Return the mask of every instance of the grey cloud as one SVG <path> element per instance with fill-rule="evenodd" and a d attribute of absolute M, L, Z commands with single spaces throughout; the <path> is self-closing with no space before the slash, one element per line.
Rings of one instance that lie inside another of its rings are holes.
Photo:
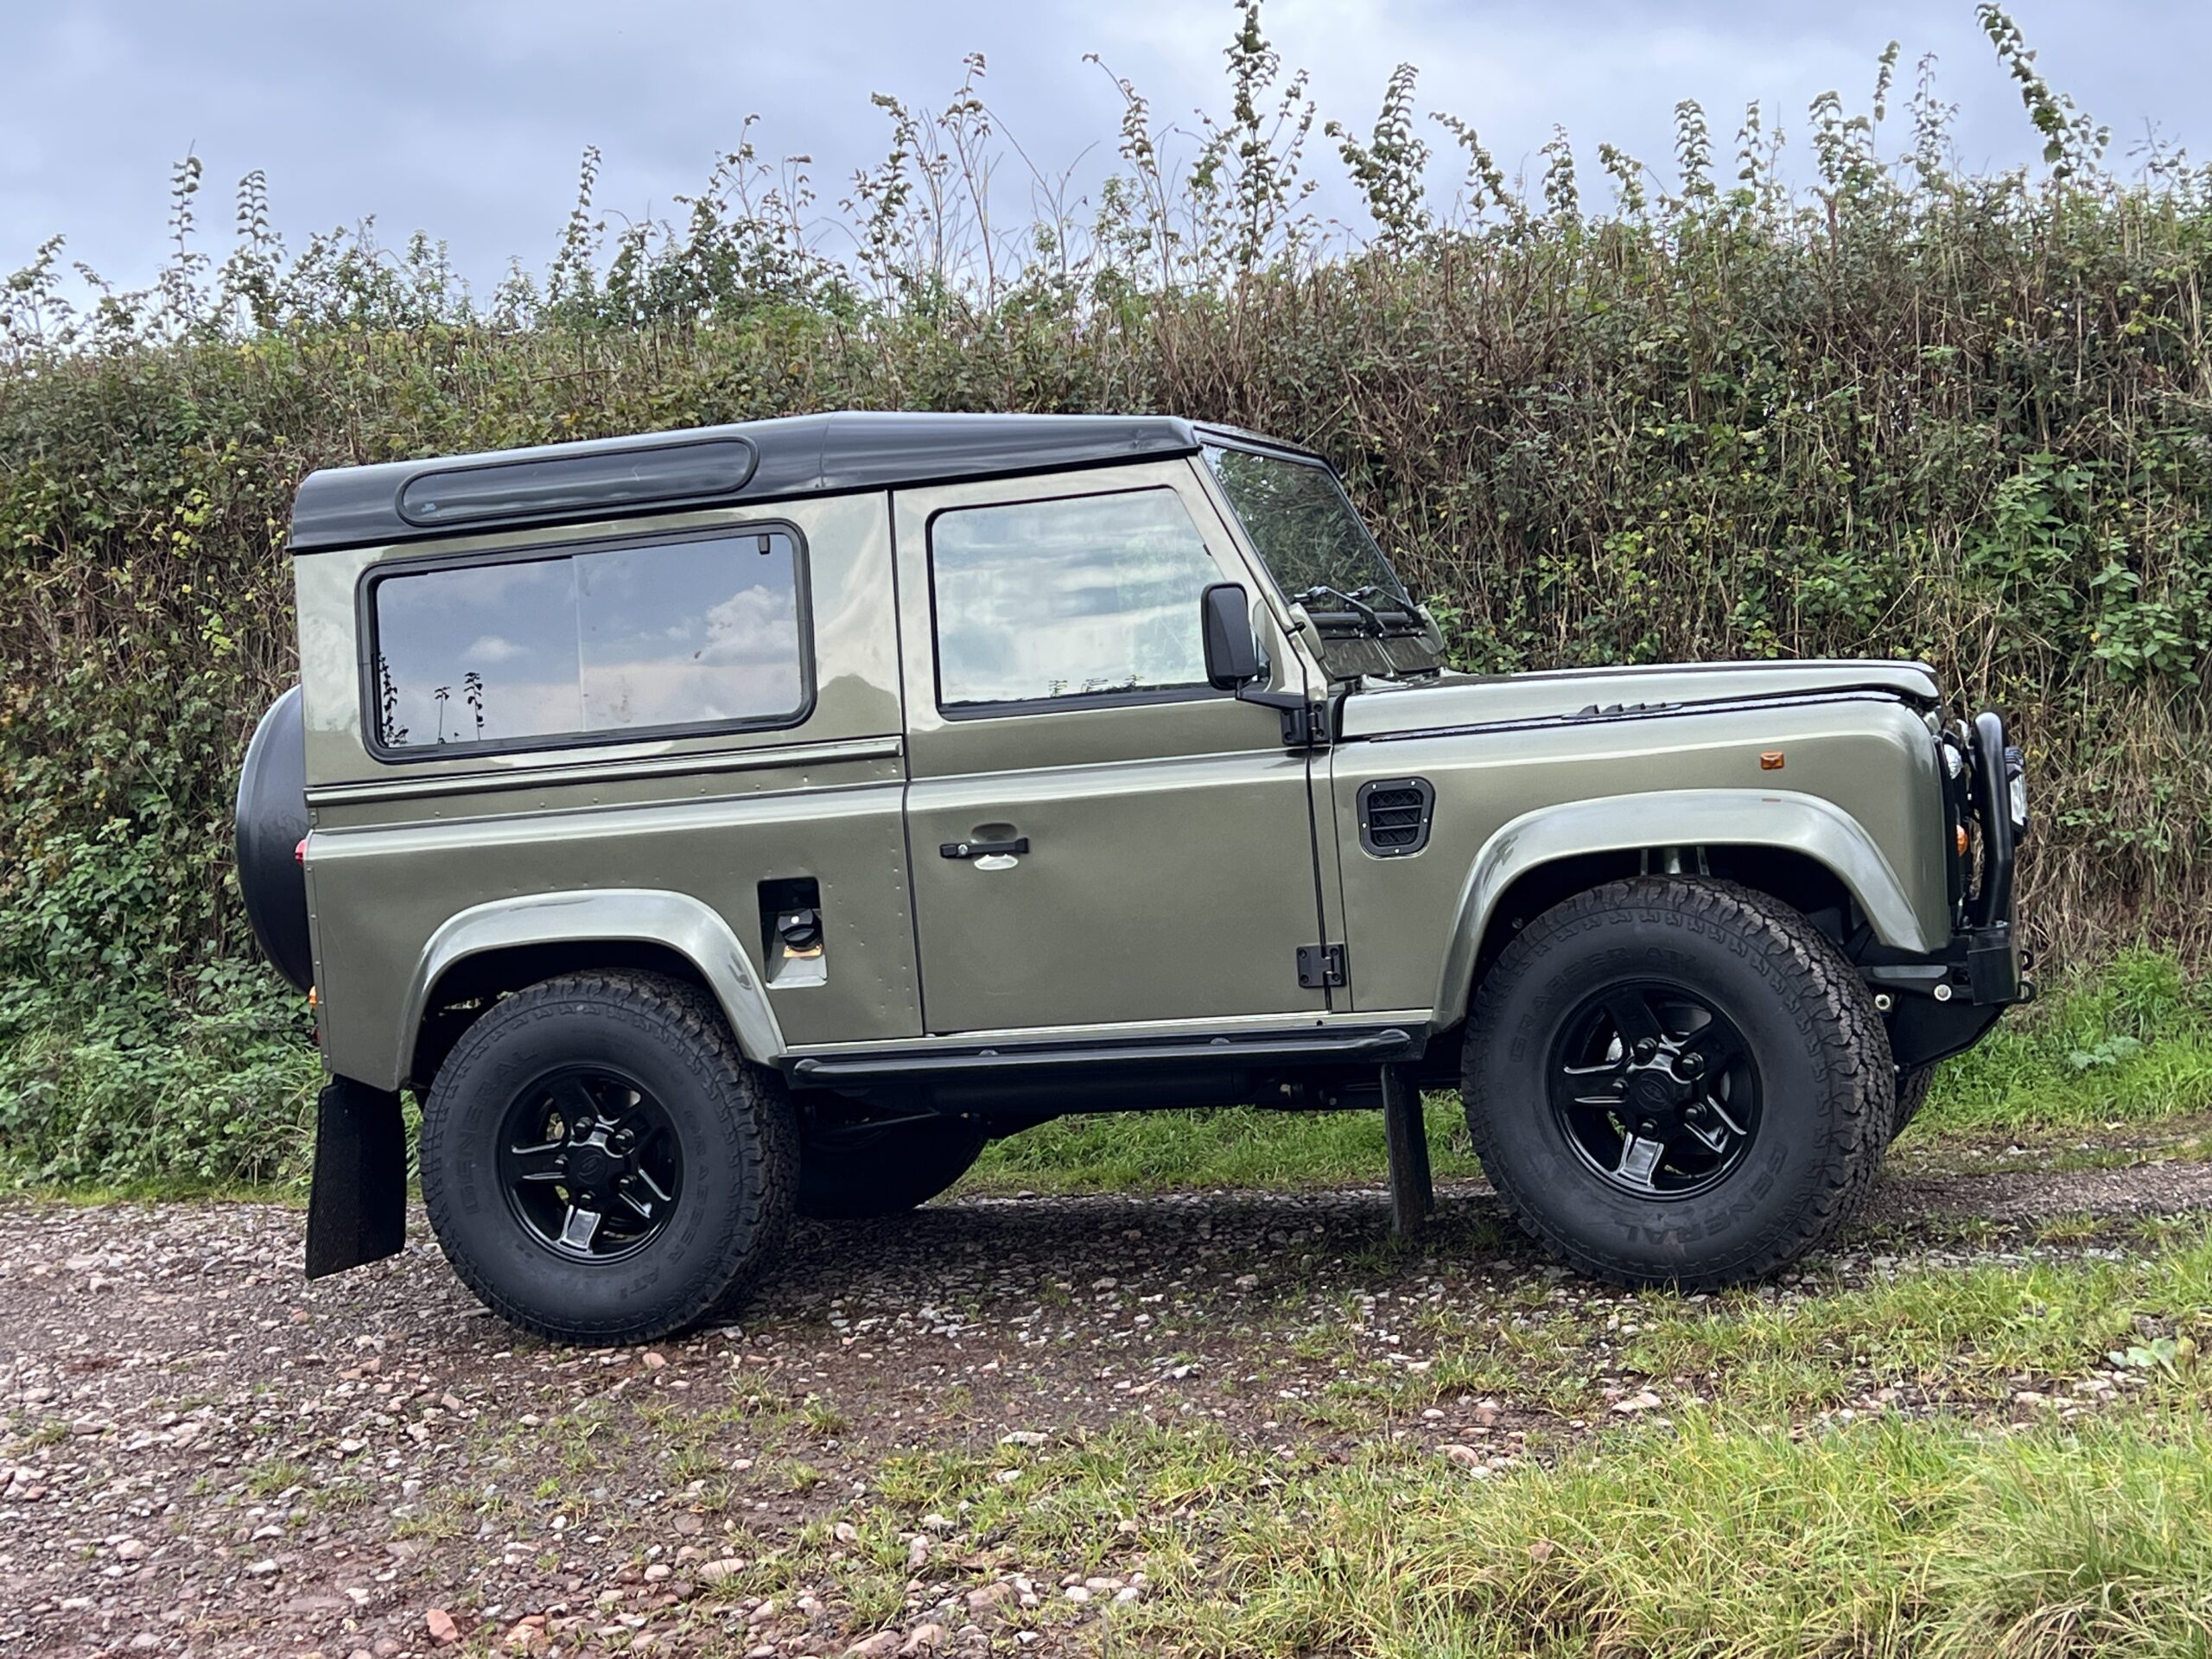
<path fill-rule="evenodd" d="M 1164 122 L 1224 105 L 1221 52 L 1234 23 L 1227 5 L 1096 7 L 988 0 L 963 4 L 850 3 L 798 7 L 676 0 L 519 4 L 416 0 L 346 10 L 254 0 L 182 7 L 169 0 L 79 0 L 18 16 L 0 81 L 0 263 L 12 270 L 49 233 L 67 232 L 70 253 L 127 281 L 145 281 L 162 257 L 168 168 L 191 146 L 207 165 L 200 220 L 212 248 L 228 238 L 230 184 L 251 168 L 266 168 L 278 223 L 293 237 L 373 215 L 388 243 L 418 227 L 444 239 L 479 287 L 496 282 L 512 256 L 541 265 L 557 240 L 586 143 L 603 150 L 602 206 L 668 215 L 757 111 L 766 151 L 810 154 L 826 202 L 883 151 L 887 127 L 868 98 L 878 89 L 932 105 L 957 84 L 963 52 L 988 54 L 987 97 L 1033 158 L 1089 180 L 1109 161 L 1120 107 L 1110 82 L 1083 57 L 1094 50 L 1145 92 Z M 1904 85 L 1921 51 L 1940 54 L 1943 95 L 1962 105 L 1958 146 L 1969 164 L 2016 165 L 2040 147 L 1963 1 L 1854 0 L 1821 5 L 1714 1 L 1454 3 L 1443 0 L 1274 0 L 1267 22 L 1288 65 L 1309 67 L 1325 112 L 1363 130 L 1394 63 L 1422 66 L 1421 102 L 1468 117 L 1509 167 L 1529 166 L 1555 123 L 1568 128 L 1589 177 L 1601 138 L 1667 170 L 1677 99 L 1703 101 L 1723 155 L 1749 99 L 1800 135 L 1807 101 L 1828 86 L 1863 106 L 1883 44 L 1903 41 Z M 2086 6 L 2026 0 L 2014 9 L 2052 79 L 2115 128 L 2122 150 L 2154 118 L 2171 138 L 2212 147 L 2198 68 L 2212 47 L 2212 8 L 2170 0 Z M 1352 212 L 1332 154 L 1317 132 L 1313 148 L 1325 212 Z M 1002 209 L 1027 207 L 1015 161 L 1008 158 Z"/>

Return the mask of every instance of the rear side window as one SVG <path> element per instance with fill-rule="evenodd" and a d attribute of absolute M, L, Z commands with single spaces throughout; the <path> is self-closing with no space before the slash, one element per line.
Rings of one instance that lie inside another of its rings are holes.
<path fill-rule="evenodd" d="M 941 707 L 1122 696 L 1206 687 L 1199 601 L 1205 587 L 1221 578 L 1194 524 L 1175 492 L 1162 489 L 944 511 L 931 524 L 931 552 Z"/>
<path fill-rule="evenodd" d="M 793 535 L 779 529 L 446 567 L 378 576 L 371 590 L 373 651 L 372 729 L 379 748 L 411 754 L 461 748 L 547 745 L 688 728 L 791 724 L 803 715 L 809 699 L 798 550 Z"/>

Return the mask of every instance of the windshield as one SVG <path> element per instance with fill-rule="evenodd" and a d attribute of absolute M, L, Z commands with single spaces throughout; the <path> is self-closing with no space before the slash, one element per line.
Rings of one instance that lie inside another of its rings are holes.
<path fill-rule="evenodd" d="M 1320 464 L 1240 450 L 1209 448 L 1204 452 L 1250 537 L 1285 593 L 1295 600 L 1310 590 L 1324 600 L 1329 592 L 1393 610 L 1409 611 L 1412 605 L 1398 579 L 1328 469 Z"/>
<path fill-rule="evenodd" d="M 1303 607 L 1327 643 L 1332 671 L 1343 674 L 1420 672 L 1433 669 L 1438 657 L 1426 622 L 1330 470 L 1322 463 L 1210 445 L 1203 454 L 1254 544 L 1287 596 Z"/>

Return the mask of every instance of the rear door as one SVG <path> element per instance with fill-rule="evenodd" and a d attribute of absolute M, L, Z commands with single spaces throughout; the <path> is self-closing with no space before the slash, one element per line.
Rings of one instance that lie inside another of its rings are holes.
<path fill-rule="evenodd" d="M 1206 1024 L 1321 1014 L 1325 993 L 1300 985 L 1297 951 L 1320 939 L 1308 754 L 1285 749 L 1277 715 L 1205 684 L 1199 596 L 1211 582 L 1235 580 L 1258 592 L 1186 461 L 900 492 L 894 503 L 909 747 L 908 839 L 926 1029 L 933 1033 L 1008 1032 L 1173 1021 Z M 1304 687 L 1304 672 L 1263 605 L 1253 606 L 1278 686 Z"/>

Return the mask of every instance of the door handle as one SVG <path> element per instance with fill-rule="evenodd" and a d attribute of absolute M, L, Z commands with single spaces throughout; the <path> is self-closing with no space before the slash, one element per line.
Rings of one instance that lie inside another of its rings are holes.
<path fill-rule="evenodd" d="M 1020 855 L 1029 854 L 1030 843 L 1027 836 L 1001 841 L 969 841 L 941 843 L 940 856 L 952 860 L 968 860 L 996 855 Z"/>

